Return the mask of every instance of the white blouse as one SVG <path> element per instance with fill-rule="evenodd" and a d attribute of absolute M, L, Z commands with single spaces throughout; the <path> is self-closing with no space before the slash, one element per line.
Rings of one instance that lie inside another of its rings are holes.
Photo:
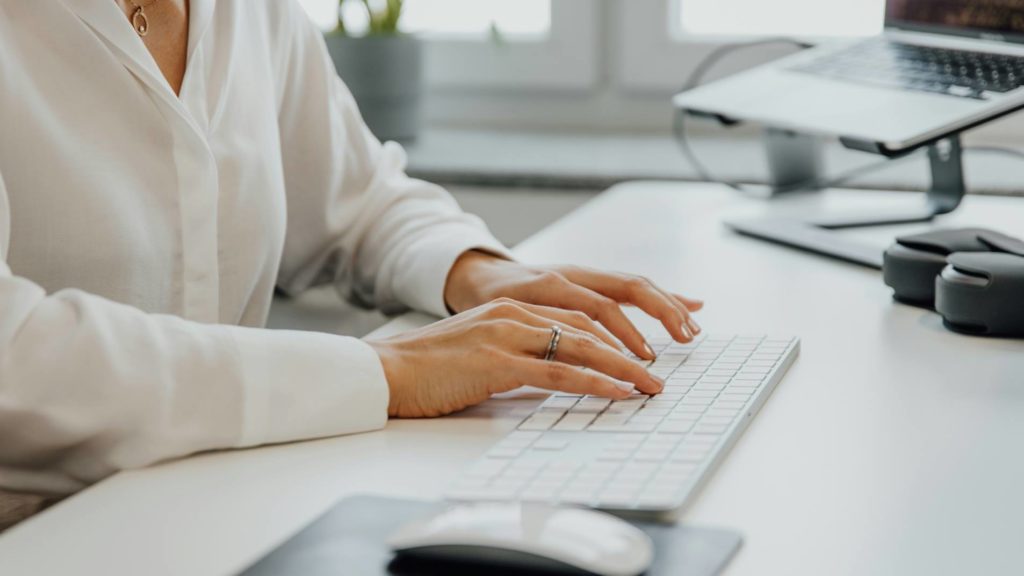
<path fill-rule="evenodd" d="M 276 286 L 293 295 L 315 285 L 332 283 L 344 297 L 391 312 L 411 308 L 444 315 L 443 286 L 454 260 L 469 248 L 504 251 L 479 220 L 463 213 L 443 189 L 406 177 L 401 147 L 377 142 L 362 123 L 352 97 L 336 75 L 320 34 L 293 0 L 192 0 L 187 72 L 179 98 L 174 93 L 114 0 L 0 0 L 0 489 L 67 494 L 122 469 L 209 449 L 247 446 L 371 430 L 385 425 L 388 393 L 382 366 L 373 349 L 356 338 L 263 329 Z"/>

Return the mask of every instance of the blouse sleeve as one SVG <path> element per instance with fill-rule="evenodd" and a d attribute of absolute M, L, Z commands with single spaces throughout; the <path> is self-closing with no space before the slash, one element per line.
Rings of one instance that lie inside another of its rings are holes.
<path fill-rule="evenodd" d="M 382 427 L 386 421 L 388 391 L 381 364 L 373 349 L 359 340 L 331 335 L 200 324 L 170 316 L 154 315 L 74 289 L 47 294 L 40 286 L 19 275 L 6 264 L 11 217 L 7 193 L 0 174 L 0 489 L 66 495 L 120 470 L 206 450 L 248 446 L 365 431 Z"/>
<path fill-rule="evenodd" d="M 441 316 L 448 315 L 443 293 L 449 271 L 458 257 L 470 249 L 480 249 L 509 258 L 507 250 L 494 238 L 479 219 L 463 212 L 444 189 L 405 175 L 406 156 L 401 146 L 391 142 L 382 145 L 368 130 L 348 89 L 338 76 L 326 49 L 321 32 L 312 24 L 295 2 L 283 2 L 280 9 L 288 23 L 284 28 L 287 39 L 278 64 L 280 81 L 279 118 L 288 202 L 288 231 L 279 286 L 293 294 L 314 285 L 333 283 L 345 297 L 361 305 L 377 307 L 391 314 L 411 308 Z"/>

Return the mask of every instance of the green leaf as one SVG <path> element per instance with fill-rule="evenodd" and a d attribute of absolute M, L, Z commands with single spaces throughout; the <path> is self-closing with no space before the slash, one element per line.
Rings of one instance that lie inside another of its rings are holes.
<path fill-rule="evenodd" d="M 404 0 L 384 0 L 383 4 L 369 0 L 361 0 L 369 19 L 368 35 L 393 35 L 399 33 L 399 25 L 404 6 Z M 346 0 L 339 0 L 338 33 L 345 34 L 347 29 L 340 9 Z M 380 6 L 375 8 L 375 4 Z"/>

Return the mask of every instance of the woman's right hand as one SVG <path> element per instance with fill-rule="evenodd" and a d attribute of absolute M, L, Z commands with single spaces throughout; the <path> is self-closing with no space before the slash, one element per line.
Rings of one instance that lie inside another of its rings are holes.
<path fill-rule="evenodd" d="M 501 299 L 423 328 L 385 339 L 368 341 L 380 356 L 390 389 L 389 416 L 407 418 L 443 416 L 480 403 L 492 395 L 528 385 L 568 393 L 598 395 L 614 399 L 625 398 L 635 391 L 654 395 L 662 390 L 663 382 L 649 373 L 642 364 L 629 358 L 611 335 L 584 313 L 521 303 L 507 299 Z M 552 325 L 564 330 L 553 361 L 543 360 L 552 335 Z"/>

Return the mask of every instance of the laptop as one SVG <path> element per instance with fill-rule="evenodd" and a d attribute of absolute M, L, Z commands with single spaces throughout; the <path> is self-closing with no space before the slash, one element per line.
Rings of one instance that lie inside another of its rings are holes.
<path fill-rule="evenodd" d="M 839 136 L 851 146 L 881 152 L 897 153 L 924 144 L 1024 107 L 1024 2 L 1017 0 L 886 0 L 885 31 L 879 36 L 818 46 L 764 66 L 676 95 L 674 103 L 680 109 L 732 120 L 752 121 L 774 127 L 807 133 Z"/>

